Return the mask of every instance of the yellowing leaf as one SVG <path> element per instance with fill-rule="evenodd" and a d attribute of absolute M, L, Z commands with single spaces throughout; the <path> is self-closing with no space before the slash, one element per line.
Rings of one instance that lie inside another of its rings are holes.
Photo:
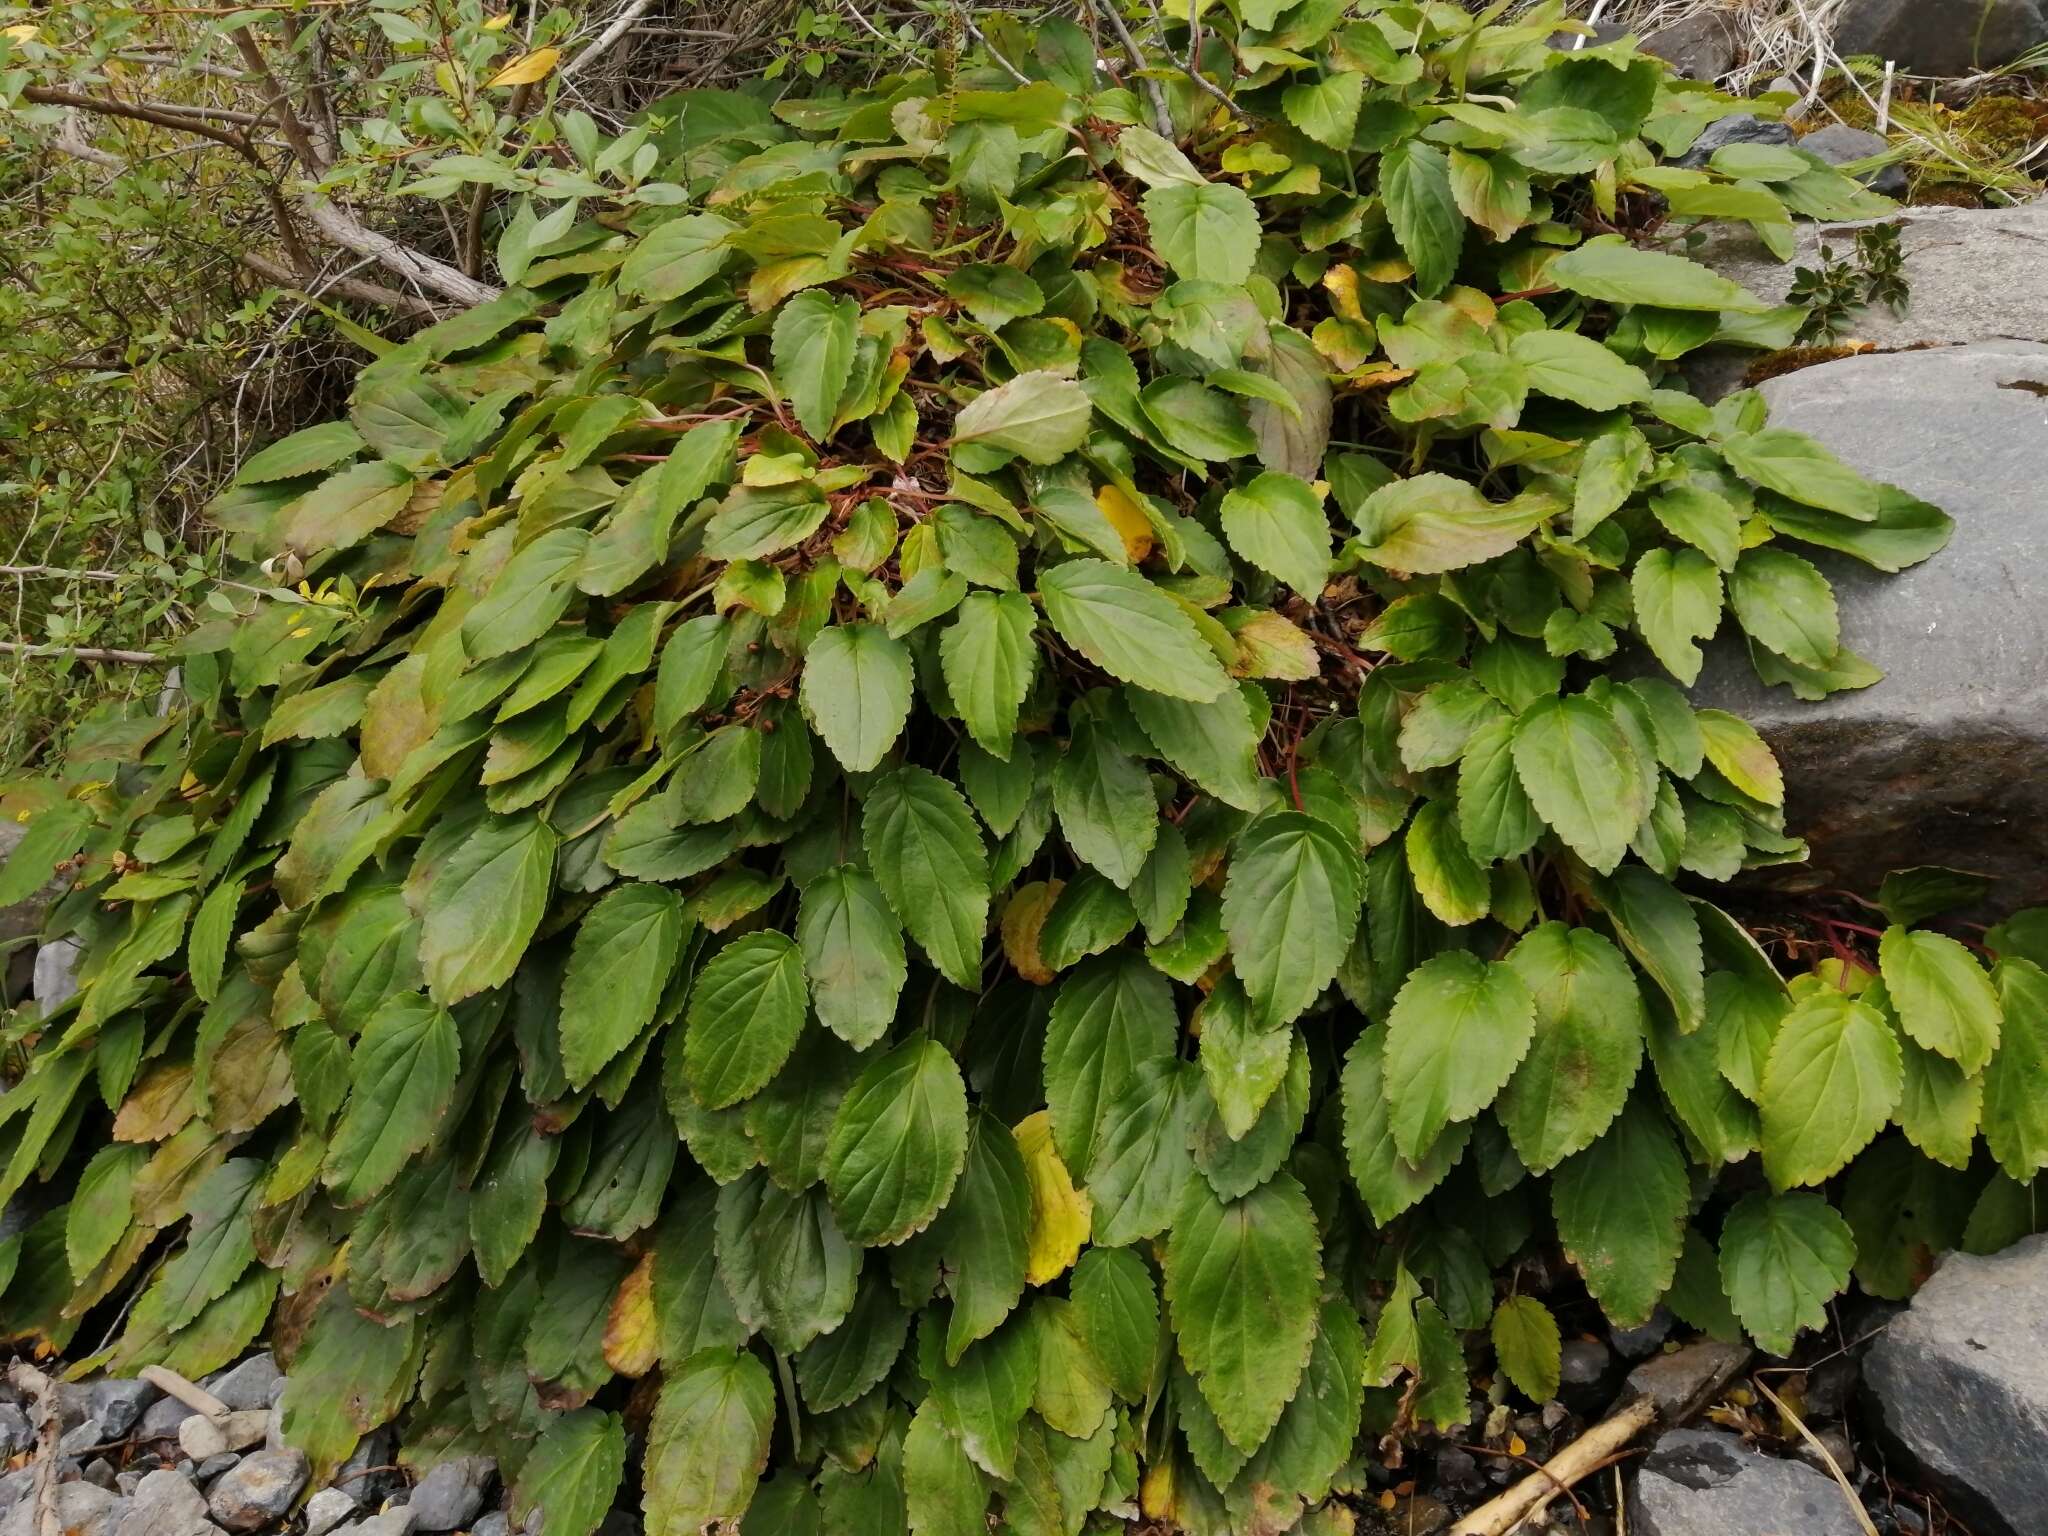
<path fill-rule="evenodd" d="M 659 1329 L 654 1297 L 654 1252 L 649 1250 L 623 1280 L 613 1298 L 603 1337 L 603 1349 L 605 1361 L 620 1374 L 638 1378 L 652 1368 L 658 1357 Z"/>
<path fill-rule="evenodd" d="M 1095 498 L 1098 507 L 1121 539 L 1130 563 L 1135 565 L 1144 561 L 1151 553 L 1155 542 L 1151 523 L 1137 503 L 1115 484 L 1106 484 L 1097 491 Z"/>
<path fill-rule="evenodd" d="M 553 71 L 560 57 L 560 49 L 546 47 L 521 56 L 504 67 L 487 82 L 488 87 L 493 88 L 534 84 L 543 80 Z"/>
<path fill-rule="evenodd" d="M 1031 1193 L 1031 1211 L 1027 1237 L 1027 1281 L 1034 1285 L 1046 1284 L 1073 1265 L 1092 1226 L 1092 1206 L 1087 1196 L 1077 1190 L 1053 1143 L 1049 1112 L 1041 1110 L 1026 1117 L 1012 1129 L 1024 1161 Z"/>

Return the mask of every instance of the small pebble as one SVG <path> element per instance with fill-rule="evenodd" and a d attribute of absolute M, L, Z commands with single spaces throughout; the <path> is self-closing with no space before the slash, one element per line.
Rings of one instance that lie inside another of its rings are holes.
<path fill-rule="evenodd" d="M 330 1487 L 315 1492 L 307 1502 L 304 1509 L 306 1524 L 304 1536 L 324 1536 L 344 1520 L 352 1518 L 357 1512 L 359 1507 L 355 1499 L 342 1489 Z"/>
<path fill-rule="evenodd" d="M 210 1483 L 213 1479 L 230 1470 L 242 1460 L 241 1456 L 233 1452 L 225 1452 L 210 1457 L 198 1464 L 195 1474 L 196 1480 L 202 1484 Z"/>
<path fill-rule="evenodd" d="M 203 1414 L 196 1414 L 189 1417 L 180 1425 L 177 1433 L 179 1446 L 194 1463 L 202 1463 L 229 1450 L 228 1441 L 221 1428 Z"/>

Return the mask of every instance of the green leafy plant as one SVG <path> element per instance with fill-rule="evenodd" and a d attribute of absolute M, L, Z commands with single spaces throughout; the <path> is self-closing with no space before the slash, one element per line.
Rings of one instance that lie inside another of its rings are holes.
<path fill-rule="evenodd" d="M 1831 245 L 1822 244 L 1820 268 L 1797 268 L 1787 301 L 1807 311 L 1796 338 L 1805 343 L 1832 343 L 1869 304 L 1882 303 L 1896 314 L 1903 314 L 1911 297 L 1904 272 L 1898 224 L 1868 226 L 1855 232 L 1851 256 L 1838 259 Z"/>
<path fill-rule="evenodd" d="M 0 896 L 71 874 L 49 928 L 85 941 L 78 996 L 11 1029 L 21 1083 L 0 1105 L 7 1194 L 41 1179 L 54 1204 L 0 1251 L 6 1329 L 61 1349 L 128 1285 L 143 1287 L 101 1360 L 207 1371 L 266 1330 L 291 1359 L 283 1432 L 325 1470 L 398 1415 L 413 1459 L 488 1450 L 555 1536 L 585 1536 L 636 1466 L 649 1530 L 679 1536 L 717 1521 L 923 1531 L 1079 1531 L 1098 1510 L 1202 1531 L 1275 1530 L 1360 1483 L 1359 1437 L 1463 1423 L 1490 1351 L 1497 1395 L 1555 1388 L 1559 1328 L 1519 1261 L 1560 1247 L 1617 1324 L 1667 1304 L 1694 1325 L 1786 1348 L 1852 1274 L 1895 1294 L 1920 1246 L 2007 1241 L 2032 1223 L 2048 984 L 2037 913 L 1990 934 L 1997 965 L 1919 924 L 1949 898 L 1924 880 L 1892 890 L 1893 927 L 1791 982 L 1698 883 L 1801 857 L 1772 753 L 1744 721 L 1685 699 L 1727 614 L 1763 677 L 1809 696 L 1867 684 L 1809 545 L 1897 571 L 1942 547 L 1949 519 L 1768 421 L 1754 393 L 1709 406 L 1660 383 L 1668 363 L 1713 339 L 1782 347 L 1800 316 L 1647 241 L 1663 223 L 1868 211 L 1869 194 L 1806 155 L 1734 145 L 1700 172 L 1659 166 L 1733 103 L 1615 47 L 1556 53 L 1548 12 L 1500 25 L 1447 6 L 1249 6 L 1165 35 L 1186 67 L 1105 78 L 1082 26 L 986 18 L 973 57 L 806 98 L 692 92 L 630 128 L 631 196 L 534 185 L 496 246 L 505 292 L 386 351 L 358 377 L 347 417 L 264 448 L 213 510 L 241 554 L 308 583 L 297 604 L 246 594 L 182 645 L 183 706 L 112 711 L 73 741 L 69 776 L 16 790 L 29 827 Z M 1880 1197 L 1902 1179 L 1951 1191 L 1910 1223 Z M 1624 637 L 1642 642 L 1670 678 L 1614 670 Z M 1760 1160 L 1739 1201 L 1722 1172 Z"/>

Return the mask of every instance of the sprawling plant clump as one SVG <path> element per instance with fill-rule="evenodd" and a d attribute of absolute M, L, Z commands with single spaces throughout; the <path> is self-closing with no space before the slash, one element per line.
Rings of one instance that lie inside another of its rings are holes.
<path fill-rule="evenodd" d="M 556 1536 L 584 1536 L 631 1475 L 657 1536 L 743 1513 L 753 1528 L 863 1531 L 1077 1533 L 1102 1511 L 1210 1531 L 1279 1531 L 1358 1473 L 1375 1436 L 1556 1390 L 1558 1323 L 1514 1267 L 1560 1248 L 1617 1324 L 1666 1303 L 1691 1323 L 1784 1349 L 1849 1279 L 1902 1295 L 1929 1249 L 2026 1231 L 2047 1132 L 2048 924 L 1994 930 L 1995 970 L 1918 921 L 1945 899 L 1939 878 L 1900 882 L 1871 964 L 1853 950 L 1789 984 L 1743 928 L 1691 888 L 1799 855 L 1773 756 L 1750 728 L 1653 674 L 1609 672 L 1627 636 L 1687 685 L 1728 608 L 1761 675 L 1810 696 L 1871 682 L 1803 545 L 1899 570 L 1943 544 L 1942 513 L 1860 476 L 1740 394 L 1711 408 L 1659 382 L 1670 361 L 1711 340 L 1783 345 L 1801 321 L 1655 244 L 1690 220 L 1868 212 L 1870 194 L 1797 150 L 1731 145 L 1700 171 L 1659 167 L 1732 103 L 1618 47 L 1554 52 L 1551 17 L 1489 25 L 1450 5 L 1246 4 L 1173 41 L 1197 66 L 1109 83 L 1079 26 L 990 27 L 990 52 L 813 100 L 688 92 L 616 143 L 575 131 L 497 247 L 506 295 L 387 352 L 362 372 L 349 417 L 258 453 L 216 510 L 248 555 L 300 583 L 186 645 L 181 707 L 118 716 L 79 739 L 74 780 L 45 790 L 8 884 L 72 874 L 53 925 L 87 944 L 79 997 L 18 1033 L 27 1076 L 4 1102 L 8 1193 L 40 1176 L 59 1202 L 8 1249 L 0 1315 L 60 1349 L 98 1304 L 149 1278 L 108 1356 L 203 1372 L 265 1332 L 292 1358 L 284 1430 L 324 1468 L 401 1413 L 409 1456 L 489 1451 Z M 634 197 L 605 202 L 597 164 L 633 167 Z"/>

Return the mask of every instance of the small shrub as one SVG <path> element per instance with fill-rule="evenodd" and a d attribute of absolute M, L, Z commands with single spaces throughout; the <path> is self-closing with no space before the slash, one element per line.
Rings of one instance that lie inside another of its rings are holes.
<path fill-rule="evenodd" d="M 1868 212 L 1869 194 L 1798 151 L 1731 145 L 1701 172 L 1658 167 L 1731 103 L 1616 48 L 1554 53 L 1544 24 L 1483 24 L 1454 7 L 1247 6 L 1186 49 L 1235 104 L 1167 70 L 1106 84 L 1081 28 L 988 26 L 995 50 L 839 95 L 689 94 L 597 154 L 636 164 L 637 209 L 522 206 L 498 246 L 505 296 L 426 331 L 363 369 L 348 417 L 265 448 L 215 508 L 242 553 L 297 585 L 206 624 L 183 649 L 184 708 L 112 714 L 73 743 L 73 777 L 23 793 L 30 834 L 5 883 L 73 873 L 51 926 L 87 942 L 82 991 L 57 1015 L 18 1021 L 5 1191 L 42 1179 L 54 1204 L 5 1251 L 7 1329 L 62 1350 L 102 1304 L 143 1284 L 104 1360 L 207 1371 L 266 1331 L 291 1360 L 283 1429 L 325 1471 L 395 1415 L 412 1458 L 486 1449 L 555 1536 L 585 1536 L 620 1488 L 631 1424 L 649 1530 L 675 1536 L 717 1519 L 881 1531 L 1080 1530 L 1095 1509 L 1203 1530 L 1282 1530 L 1303 1506 L 1357 1485 L 1355 1441 L 1468 1418 L 1476 1365 L 1500 1398 L 1556 1389 L 1558 1322 L 1514 1277 L 1522 1257 L 1561 1247 L 1616 1324 L 1668 1304 L 1692 1325 L 1786 1349 L 1850 1277 L 1899 1295 L 1929 1248 L 2016 1236 L 2048 1144 L 2039 1095 L 2048 986 L 2032 921 L 1993 933 L 1998 968 L 1916 923 L 1954 894 L 1902 881 L 1873 966 L 1842 954 L 1790 983 L 1703 886 L 1800 855 L 1773 755 L 1748 725 L 1614 662 L 1627 638 L 1688 685 L 1729 609 L 1763 678 L 1811 697 L 1871 681 L 1804 546 L 1899 570 L 1942 546 L 1949 520 L 1767 421 L 1754 393 L 1709 406 L 1658 382 L 1671 360 L 1715 338 L 1780 348 L 1801 318 L 1639 238 L 1666 221 Z"/>

